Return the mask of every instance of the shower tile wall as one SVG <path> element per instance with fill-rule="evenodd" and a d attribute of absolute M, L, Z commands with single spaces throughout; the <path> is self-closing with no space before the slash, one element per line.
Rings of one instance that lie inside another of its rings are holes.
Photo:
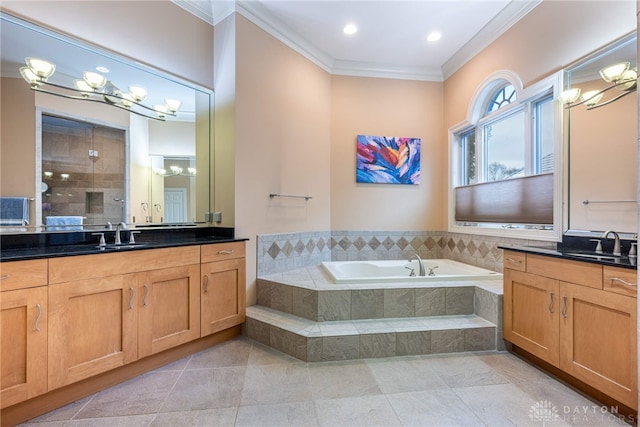
<path fill-rule="evenodd" d="M 502 250 L 498 249 L 498 245 L 509 244 L 536 244 L 528 240 L 473 235 L 438 231 L 335 231 L 326 231 L 261 235 L 257 236 L 257 277 L 319 264 L 324 261 L 379 260 L 390 259 L 407 259 L 415 253 L 424 258 L 447 258 L 496 271 L 502 271 Z"/>

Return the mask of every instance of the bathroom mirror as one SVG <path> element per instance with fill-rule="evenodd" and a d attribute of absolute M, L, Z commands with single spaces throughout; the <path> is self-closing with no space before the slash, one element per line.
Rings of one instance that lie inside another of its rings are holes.
<path fill-rule="evenodd" d="M 590 101 L 565 109 L 566 132 L 568 143 L 568 233 L 599 232 L 611 229 L 618 232 L 637 234 L 637 116 L 637 90 L 621 85 L 605 91 L 596 105 L 589 106 Z M 574 104 L 584 99 L 585 91 L 601 91 L 613 85 L 602 78 L 600 71 L 612 65 L 629 62 L 629 69 L 637 69 L 637 38 L 634 32 L 595 52 L 567 69 L 566 88 L 581 88 L 581 97 Z M 604 105 L 607 101 L 619 96 L 617 100 Z"/>
<path fill-rule="evenodd" d="M 0 195 L 5 200 L 26 199 L 29 213 L 7 218 L 2 214 L 0 231 L 11 232 L 57 231 L 63 229 L 89 229 L 122 222 L 137 226 L 210 224 L 213 195 L 211 179 L 212 133 L 212 91 L 90 45 L 21 20 L 5 13 L 0 13 L 1 49 L 2 121 Z M 36 91 L 21 74 L 27 58 L 39 58 L 55 64 L 55 71 L 45 82 L 36 84 Z M 96 96 L 75 88 L 75 80 L 82 80 L 86 71 L 102 75 L 107 81 L 103 90 L 109 94 Z M 136 87 L 145 89 L 146 95 L 141 99 L 129 99 Z M 173 112 L 168 100 L 179 100 L 179 108 Z"/>

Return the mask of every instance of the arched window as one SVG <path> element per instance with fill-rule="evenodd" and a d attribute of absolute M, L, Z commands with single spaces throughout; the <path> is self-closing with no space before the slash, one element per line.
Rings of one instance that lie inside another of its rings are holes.
<path fill-rule="evenodd" d="M 466 122 L 449 131 L 452 136 L 452 191 L 453 211 L 450 223 L 459 226 L 495 227 L 504 230 L 533 228 L 545 230 L 554 229 L 558 217 L 553 198 L 560 192 L 553 189 L 559 186 L 554 176 L 555 156 L 561 141 L 560 123 L 554 105 L 560 83 L 559 76 L 553 76 L 525 90 L 517 74 L 507 71 L 500 71 L 484 80 L 474 95 L 469 106 Z"/>

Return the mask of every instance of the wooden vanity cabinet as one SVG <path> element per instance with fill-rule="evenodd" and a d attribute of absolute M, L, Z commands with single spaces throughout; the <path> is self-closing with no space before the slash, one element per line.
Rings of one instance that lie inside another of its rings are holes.
<path fill-rule="evenodd" d="M 4 408 L 47 392 L 47 260 L 32 260 L 0 263 L 0 339 L 1 343 L 0 362 L 0 408 Z"/>
<path fill-rule="evenodd" d="M 194 264 L 183 266 L 166 268 L 137 274 L 138 288 L 138 358 L 142 358 L 196 339 L 200 337 L 200 303 L 199 286 L 200 264 Z"/>
<path fill-rule="evenodd" d="M 49 260 L 49 390 L 54 389 L 105 372 L 166 349 L 193 340 L 199 336 L 199 299 L 198 284 L 200 255 L 198 246 L 183 247 L 59 258 Z"/>
<path fill-rule="evenodd" d="M 201 292 L 201 335 L 205 336 L 245 322 L 246 300 L 245 242 L 234 242 L 226 244 L 205 245 L 201 246 L 202 275 Z"/>
<path fill-rule="evenodd" d="M 637 272 L 633 270 L 530 254 L 526 254 L 526 262 L 516 263 L 518 270 L 514 270 L 505 261 L 504 276 L 504 338 L 511 343 L 632 409 L 637 410 L 637 314 L 635 292 L 637 288 Z M 523 254 L 505 251 L 504 258 L 521 259 Z M 522 272 L 521 265 L 527 266 Z"/>

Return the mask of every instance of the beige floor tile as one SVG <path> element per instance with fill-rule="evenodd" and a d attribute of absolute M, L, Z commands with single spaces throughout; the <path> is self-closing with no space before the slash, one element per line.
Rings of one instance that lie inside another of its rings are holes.
<path fill-rule="evenodd" d="M 318 425 L 315 404 L 311 401 L 303 401 L 301 402 L 296 402 L 254 406 L 240 406 L 238 412 L 235 427 L 253 427 L 257 426 L 268 427 L 313 427 Z"/>
<path fill-rule="evenodd" d="M 388 401 L 384 395 L 373 395 L 324 400 L 317 400 L 316 404 L 319 422 L 320 426 L 334 427 L 335 426 L 348 426 L 352 427 L 361 426 L 372 427 L 376 426 L 385 427 L 401 426 L 402 425 Z"/>
<path fill-rule="evenodd" d="M 70 420 L 65 426 L 72 427 L 144 427 L 149 426 L 153 420 L 155 415 L 148 414 L 146 415 L 135 415 L 118 417 L 96 418 L 77 420 Z"/>
<path fill-rule="evenodd" d="M 237 411 L 237 407 L 226 408 L 214 409 L 195 411 L 177 412 L 159 413 L 151 423 L 150 427 L 234 427 Z"/>
<path fill-rule="evenodd" d="M 241 402 L 241 406 L 272 404 L 285 402 L 306 401 L 312 399 L 311 387 L 307 370 L 306 364 L 300 363 L 288 364 L 251 365 L 247 367 Z"/>
<path fill-rule="evenodd" d="M 449 355 L 429 358 L 431 365 L 441 379 L 451 388 L 468 387 L 480 385 L 499 384 L 509 383 L 507 379 L 498 373 L 489 366 L 481 361 L 478 357 L 472 354 L 465 353 L 458 355 Z"/>
<path fill-rule="evenodd" d="M 187 370 L 192 369 L 214 368 L 232 366 L 246 366 L 248 361 L 252 346 L 251 342 L 245 339 L 239 339 L 226 342 L 205 350 L 193 355 L 186 367 Z"/>
<path fill-rule="evenodd" d="M 436 389 L 426 391 L 390 394 L 386 396 L 403 426 L 426 427 L 473 426 L 483 426 L 482 422 L 451 389 Z"/>
<path fill-rule="evenodd" d="M 444 388 L 448 387 L 437 374 L 426 360 L 413 358 L 390 358 L 388 359 L 368 359 L 366 362 L 373 374 L 381 391 L 386 394 Z"/>
<path fill-rule="evenodd" d="M 364 360 L 355 360 L 354 361 L 334 362 L 326 362 L 309 365 L 309 377 L 311 381 L 311 386 L 312 394 L 314 399 L 330 399 L 354 396 L 374 395 L 382 393 L 371 371 Z"/>

